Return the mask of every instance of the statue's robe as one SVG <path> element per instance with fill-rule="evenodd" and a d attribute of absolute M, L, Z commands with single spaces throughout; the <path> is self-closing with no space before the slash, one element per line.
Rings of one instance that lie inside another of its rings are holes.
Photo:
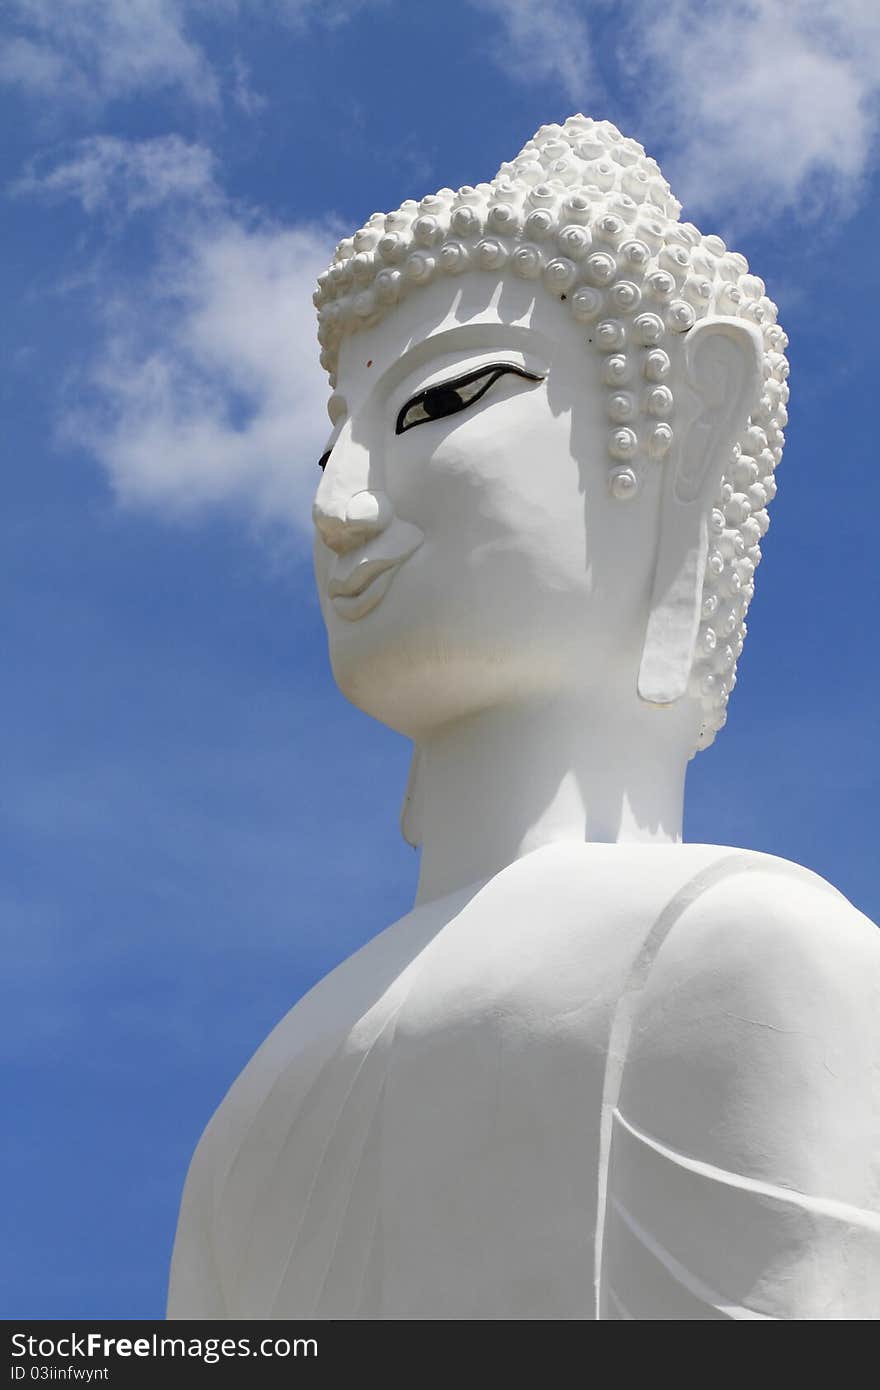
<path fill-rule="evenodd" d="M 815 874 L 770 856 L 709 846 L 619 846 L 559 844 L 528 854 L 484 885 L 421 907 L 381 934 L 317 985 L 277 1026 L 230 1090 L 202 1137 L 187 1178 L 174 1253 L 169 1301 L 171 1318 L 697 1319 L 874 1318 L 880 1310 L 880 1120 L 880 932 Z"/>

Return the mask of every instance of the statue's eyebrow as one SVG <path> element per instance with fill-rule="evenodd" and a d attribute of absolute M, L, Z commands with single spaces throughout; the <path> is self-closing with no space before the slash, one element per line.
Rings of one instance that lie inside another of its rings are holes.
<path fill-rule="evenodd" d="M 413 343 L 403 351 L 398 359 L 389 365 L 374 384 L 373 390 L 379 387 L 388 394 L 397 389 L 410 373 L 422 368 L 426 373 L 432 370 L 431 363 L 433 358 L 460 352 L 463 357 L 497 352 L 501 358 L 506 351 L 528 353 L 542 364 L 549 358 L 550 347 L 544 335 L 529 327 L 494 322 L 457 324 Z M 449 363 L 450 369 L 454 371 L 454 363 Z"/>

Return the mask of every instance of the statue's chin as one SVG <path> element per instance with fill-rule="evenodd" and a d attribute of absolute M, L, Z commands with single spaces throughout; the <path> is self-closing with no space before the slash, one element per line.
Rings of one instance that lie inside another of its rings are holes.
<path fill-rule="evenodd" d="M 342 595 L 342 605 L 327 594 L 322 599 L 334 677 L 342 693 L 359 709 L 406 736 L 417 739 L 443 725 L 493 707 L 578 696 L 599 687 L 616 700 L 635 685 L 644 626 L 637 594 L 627 606 L 618 600 L 613 611 L 595 609 L 585 581 L 565 591 L 541 582 L 527 565 L 524 579 L 512 562 L 484 568 L 477 583 L 465 566 L 428 567 L 421 550 L 386 587 L 383 572 L 356 595 Z"/>
<path fill-rule="evenodd" d="M 418 739 L 442 726 L 492 707 L 559 693 L 562 674 L 523 650 L 504 649 L 498 643 L 453 641 L 439 631 L 422 631 L 402 639 L 373 644 L 368 651 L 353 641 L 331 641 L 331 661 L 338 688 L 356 707 L 405 736 Z"/>

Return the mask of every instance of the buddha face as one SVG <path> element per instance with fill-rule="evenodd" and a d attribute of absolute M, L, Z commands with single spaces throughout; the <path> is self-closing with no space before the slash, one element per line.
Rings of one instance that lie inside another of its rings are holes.
<path fill-rule="evenodd" d="M 334 675 L 345 696 L 369 714 L 415 739 L 444 723 L 499 703 L 601 691 L 612 701 L 633 696 L 647 617 L 657 544 L 659 477 L 650 475 L 636 497 L 623 503 L 608 492 L 606 400 L 588 327 L 577 324 L 564 303 L 543 289 L 472 272 L 421 289 L 377 324 L 344 339 L 331 411 L 335 421 L 315 502 L 315 569 Z"/>

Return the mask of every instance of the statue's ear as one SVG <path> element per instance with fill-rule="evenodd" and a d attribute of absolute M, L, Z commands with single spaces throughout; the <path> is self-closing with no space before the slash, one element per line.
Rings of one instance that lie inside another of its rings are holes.
<path fill-rule="evenodd" d="M 679 437 L 667 459 L 661 504 L 659 544 L 651 604 L 638 681 L 640 698 L 655 704 L 671 704 L 687 691 L 699 626 L 703 581 L 707 556 L 709 518 L 730 453 L 761 393 L 763 344 L 759 328 L 745 320 L 715 317 L 702 320 L 689 331 L 684 348 L 686 388 L 676 396 Z"/>

